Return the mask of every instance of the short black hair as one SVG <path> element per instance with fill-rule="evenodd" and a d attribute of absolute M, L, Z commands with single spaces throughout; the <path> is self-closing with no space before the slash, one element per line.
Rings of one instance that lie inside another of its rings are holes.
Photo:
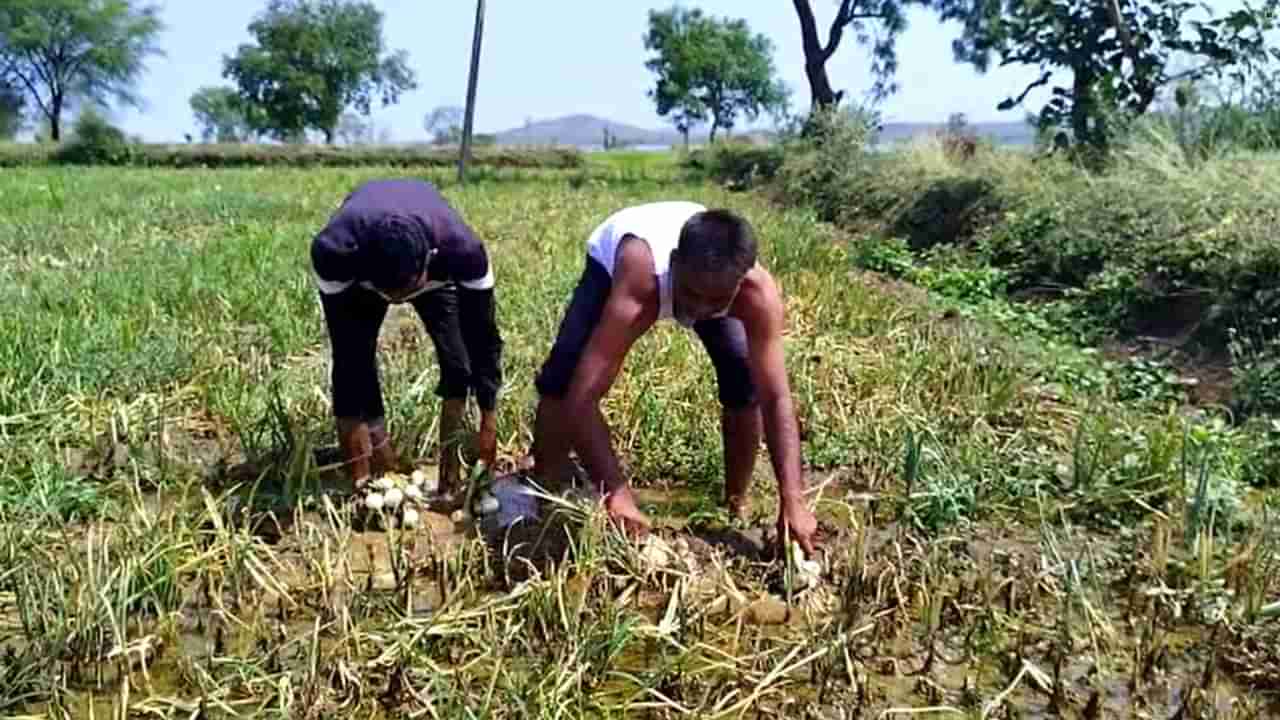
<path fill-rule="evenodd" d="M 685 222 L 679 236 L 678 251 L 682 261 L 692 270 L 700 272 L 718 272 L 731 271 L 741 276 L 753 267 L 757 258 L 757 245 L 753 229 L 746 219 L 729 210 L 716 208 L 696 213 Z"/>
<path fill-rule="evenodd" d="M 364 262 L 365 278 L 379 290 L 388 291 L 402 289 L 421 275 L 427 264 L 434 243 L 429 228 L 417 219 L 396 213 L 389 213 L 375 220 L 372 226 Z"/>

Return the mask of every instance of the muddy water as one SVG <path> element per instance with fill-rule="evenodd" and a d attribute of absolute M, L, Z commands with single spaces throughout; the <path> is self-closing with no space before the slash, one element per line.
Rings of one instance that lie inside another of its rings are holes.
<path fill-rule="evenodd" d="M 1003 526 L 975 527 L 929 545 L 914 541 L 900 528 L 883 522 L 860 536 L 837 527 L 828 544 L 832 556 L 847 562 L 860 542 L 866 548 L 867 574 L 880 582 L 881 598 L 864 603 L 846 630 L 867 622 L 875 627 L 847 643 L 848 659 L 832 654 L 778 678 L 777 692 L 764 695 L 756 705 L 759 711 L 790 717 L 842 717 L 852 707 L 868 718 L 893 709 L 954 708 L 976 717 L 1000 693 L 1019 717 L 1174 717 L 1190 689 L 1201 685 L 1208 662 L 1206 633 L 1185 623 L 1165 634 L 1166 652 L 1137 688 L 1130 687 L 1139 628 L 1124 624 L 1120 589 L 1100 602 L 1116 633 L 1096 658 L 1083 627 L 1072 627 L 1073 643 L 1061 666 L 1062 691 L 1052 692 L 1055 601 L 1048 590 L 1034 588 L 1054 586 L 1036 530 Z M 301 607 L 281 612 L 282 599 L 262 592 L 233 618 L 200 602 L 189 603 L 145 668 L 133 665 L 128 701 L 136 712 L 169 708 L 167 698 L 183 699 L 170 716 L 188 717 L 209 688 L 200 672 L 236 689 L 218 697 L 247 713 L 273 696 L 286 676 L 296 685 L 308 674 L 308 650 L 315 631 L 317 580 L 306 567 L 324 519 L 304 512 L 270 546 L 288 570 L 279 577 Z M 791 605 L 768 589 L 773 567 L 764 554 L 771 531 L 767 518 L 744 526 L 713 520 L 684 521 L 680 516 L 702 500 L 690 493 L 646 490 L 640 500 L 654 507 L 659 533 L 669 540 L 682 539 L 704 574 L 723 564 L 740 590 L 740 595 L 697 599 L 707 611 L 706 631 L 682 642 L 707 645 L 722 656 L 739 658 L 738 668 L 705 672 L 687 688 L 667 688 L 687 705 L 739 673 L 748 678 L 746 692 L 795 646 L 807 654 L 835 632 L 832 613 L 803 612 L 804 602 L 823 597 L 837 609 L 850 567 L 840 566 L 820 592 L 798 597 Z M 474 527 L 454 522 L 443 512 L 424 512 L 422 525 L 407 542 L 409 564 L 418 568 L 407 595 L 393 568 L 390 534 L 375 530 L 351 531 L 342 565 L 350 569 L 329 597 L 351 614 L 377 617 L 376 626 L 385 627 L 392 612 L 411 618 L 429 618 L 443 607 L 452 588 L 434 573 L 440 558 L 465 552 L 476 543 Z M 113 717 L 122 696 L 116 667 L 72 683 L 66 710 L 71 717 Z M 1208 678 L 1206 705 L 1226 718 L 1239 701 L 1270 702 L 1264 696 L 1233 684 L 1226 672 L 1215 672 Z M 569 550 L 565 536 L 531 525 L 506 538 L 513 546 L 525 542 L 535 561 L 561 557 Z M 668 582 L 638 587 L 628 608 L 652 624 L 659 624 L 671 598 Z M 919 596 L 934 582 L 952 599 L 931 644 L 920 618 Z M 1022 600 L 991 593 L 991 607 L 959 588 L 984 572 L 1022 588 Z M 653 642 L 635 640 L 614 661 L 611 669 L 641 675 L 656 663 Z M 346 641 L 326 617 L 319 644 L 322 657 L 343 656 Z M 964 645 L 976 617 L 1004 624 L 985 644 Z M 565 589 L 575 600 L 599 591 L 592 579 L 573 575 Z M 635 687 L 616 679 L 594 689 L 599 694 L 634 695 Z M 13 601 L 0 595 L 0 628 L 12 628 Z M 502 592 L 504 583 L 474 587 L 477 598 Z M 931 572 L 923 567 L 940 556 L 951 564 Z M 530 673 L 548 672 L 531 660 L 522 663 Z M 1259 718 L 1280 716 L 1262 703 Z M 487 669 L 475 666 L 472 678 L 484 680 Z M 1118 545 L 1109 551 L 1120 557 L 1132 550 Z M 23 710 L 38 715 L 50 708 L 35 705 Z M 385 683 L 382 669 L 372 669 L 377 683 Z M 260 667 L 236 672 L 235 663 Z"/>

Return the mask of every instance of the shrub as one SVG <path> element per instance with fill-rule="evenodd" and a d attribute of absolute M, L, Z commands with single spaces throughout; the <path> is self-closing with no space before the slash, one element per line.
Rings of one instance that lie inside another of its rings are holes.
<path fill-rule="evenodd" d="M 854 108 L 821 110 L 814 113 L 801 133 L 785 141 L 785 160 L 778 172 L 778 190 L 790 200 L 814 207 L 824 220 L 840 220 L 845 203 L 855 194 L 851 189 L 870 163 L 870 146 L 877 130 L 878 118 L 867 112 Z"/>
<path fill-rule="evenodd" d="M 782 165 L 785 157 L 784 148 L 778 145 L 750 145 L 741 143 L 721 142 L 704 149 L 698 149 L 689 153 L 682 162 L 684 166 L 732 189 L 747 189 L 772 180 Z"/>
<path fill-rule="evenodd" d="M 55 151 L 53 155 L 54 161 L 59 163 L 81 165 L 108 164 L 113 165 L 124 164 L 130 161 L 133 153 L 133 145 L 122 130 L 112 125 L 102 116 L 90 109 L 83 112 L 79 115 L 74 125 L 72 138 Z"/>
<path fill-rule="evenodd" d="M 1077 332 L 1094 340 L 1107 336 L 1151 336 L 1192 342 L 1187 348 L 1224 349 L 1227 328 L 1258 326 L 1261 319 L 1280 316 L 1280 246 L 1273 241 L 1275 223 L 1280 217 L 1279 162 L 1264 156 L 1221 155 L 1193 163 L 1169 132 L 1151 125 L 1120 148 L 1104 171 L 1091 170 L 1062 155 L 1049 157 L 976 145 L 972 153 L 948 144 L 946 137 L 961 135 L 955 129 L 916 140 L 902 148 L 884 152 L 866 150 L 873 125 L 847 113 L 835 113 L 813 119 L 804 132 L 787 141 L 785 159 L 771 187 L 783 202 L 812 207 L 821 219 L 837 223 L 855 235 L 900 239 L 923 266 L 933 248 L 965 250 L 952 256 L 970 267 L 998 267 L 999 274 L 969 273 L 963 265 L 938 265 L 945 273 L 916 272 L 916 281 L 925 280 L 957 296 L 980 299 L 997 290 L 1016 297 L 1058 298 Z M 1239 380 L 1260 405 L 1272 405 L 1270 388 L 1280 384 L 1260 368 Z M 869 266 L 901 270 L 910 263 L 880 247 L 865 257 Z"/>

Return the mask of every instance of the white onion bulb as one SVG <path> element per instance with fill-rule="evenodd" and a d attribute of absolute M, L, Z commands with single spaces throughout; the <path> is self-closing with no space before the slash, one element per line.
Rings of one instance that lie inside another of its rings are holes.
<path fill-rule="evenodd" d="M 418 526 L 420 518 L 418 512 L 411 508 L 405 508 L 403 515 L 403 526 L 407 529 L 414 529 Z"/>
<path fill-rule="evenodd" d="M 385 506 L 389 509 L 394 509 L 399 506 L 404 497 L 403 492 L 397 488 L 392 488 L 385 493 L 385 499 L 384 497 Z"/>

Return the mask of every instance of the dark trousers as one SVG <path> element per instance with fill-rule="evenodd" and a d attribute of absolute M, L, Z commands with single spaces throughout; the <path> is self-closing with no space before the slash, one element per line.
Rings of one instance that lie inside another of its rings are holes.
<path fill-rule="evenodd" d="M 535 381 L 539 394 L 555 397 L 563 396 L 567 391 L 576 367 L 607 302 L 613 280 L 606 269 L 593 258 L 587 257 L 585 267 L 562 318 L 554 344 Z M 719 401 L 728 410 L 746 409 L 757 401 L 748 363 L 748 346 L 745 330 L 740 320 L 728 316 L 696 322 L 693 328 L 711 359 L 716 374 Z"/>
<path fill-rule="evenodd" d="M 411 302 L 433 343 L 439 367 L 439 380 L 435 392 L 438 397 L 449 399 L 465 398 L 473 391 L 481 410 L 493 410 L 502 380 L 500 361 L 502 343 L 496 324 L 492 291 L 459 290 L 452 284 L 417 296 Z M 376 359 L 376 344 L 389 304 L 373 292 L 355 286 L 339 295 L 320 294 L 332 350 L 332 398 L 336 417 L 382 418 L 385 413 Z"/>

